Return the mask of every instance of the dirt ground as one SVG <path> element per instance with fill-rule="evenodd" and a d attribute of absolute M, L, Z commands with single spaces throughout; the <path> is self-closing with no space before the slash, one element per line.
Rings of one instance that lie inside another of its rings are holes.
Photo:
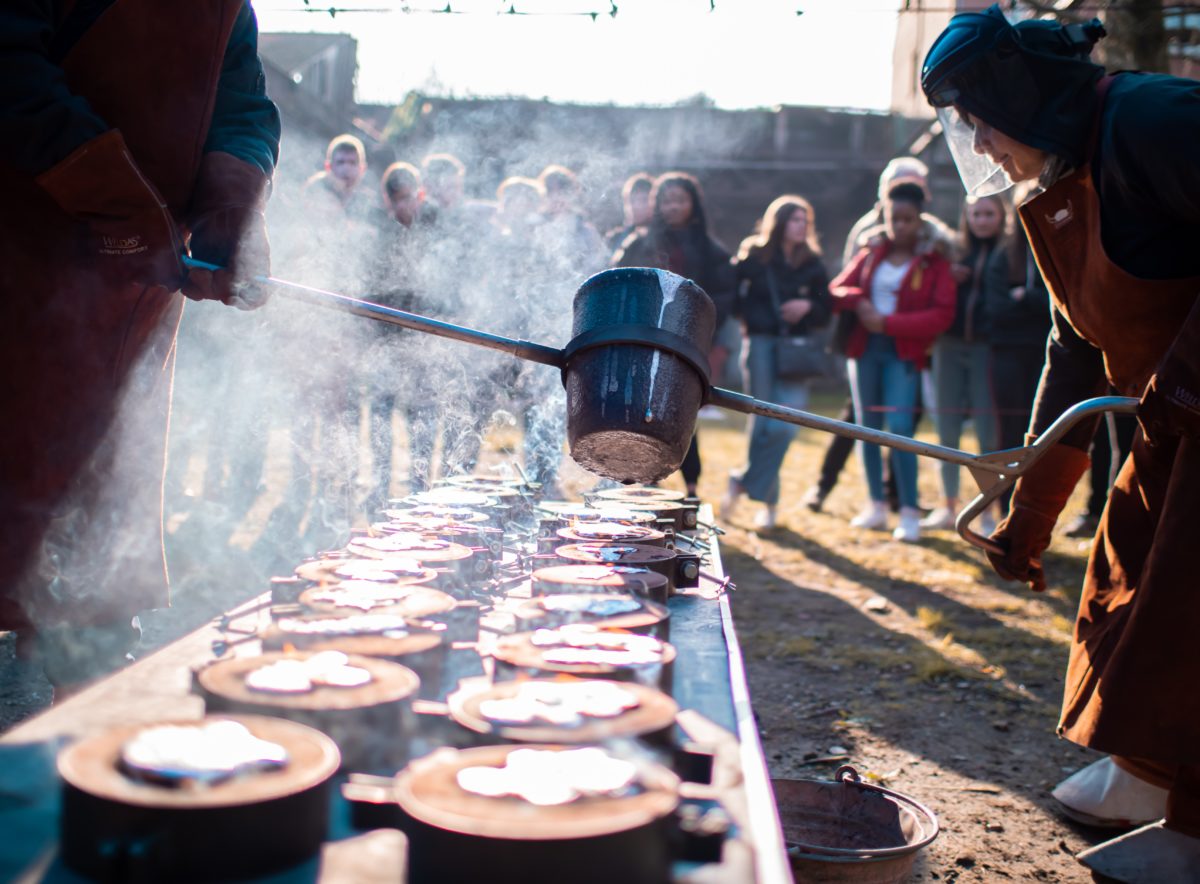
<path fill-rule="evenodd" d="M 1099 756 L 1054 736 L 1070 634 L 1088 543 L 1057 537 L 1046 561 L 1050 590 L 1041 595 L 994 577 L 981 554 L 950 532 L 930 532 L 919 545 L 897 544 L 887 533 L 855 530 L 847 522 L 863 504 L 865 488 L 857 462 L 852 460 L 821 514 L 810 513 L 797 502 L 816 476 L 827 438 L 805 431 L 793 445 L 784 464 L 779 526 L 768 533 L 751 528 L 758 503 L 743 503 L 730 521 L 722 549 L 726 568 L 736 578 L 735 621 L 748 666 L 752 698 L 772 776 L 779 778 L 826 778 L 842 763 L 852 763 L 863 777 L 921 800 L 938 815 L 942 831 L 913 876 L 917 881 L 1092 881 L 1072 855 L 1106 836 L 1074 825 L 1056 816 L 1048 792 L 1061 779 Z M 746 450 L 740 422 L 732 419 L 702 429 L 703 496 L 716 501 L 724 491 L 724 464 L 738 463 Z M 938 500 L 937 470 L 927 461 L 921 465 L 921 501 L 933 506 Z"/>
<path fill-rule="evenodd" d="M 858 532 L 847 525 L 866 495 L 857 460 L 852 460 L 822 514 L 809 513 L 798 501 L 814 478 L 828 437 L 805 431 L 793 446 L 784 465 L 779 527 L 757 534 L 751 527 L 757 504 L 743 503 L 722 541 L 725 565 L 739 586 L 734 598 L 736 623 L 749 670 L 752 697 L 772 775 L 781 778 L 828 778 L 844 758 L 868 779 L 910 795 L 935 810 L 942 832 L 920 862 L 913 880 L 950 882 L 1017 881 L 1079 882 L 1092 880 L 1072 855 L 1105 836 L 1066 823 L 1054 814 L 1048 792 L 1056 782 L 1093 759 L 1092 754 L 1054 736 L 1067 648 L 1087 544 L 1058 537 L 1046 561 L 1050 590 L 1041 596 L 993 577 L 980 554 L 949 532 L 932 532 L 918 545 L 899 544 L 882 532 Z M 278 496 L 281 445 L 273 443 L 266 488 L 242 519 L 212 518 L 213 502 L 181 503 L 169 524 L 176 553 L 177 609 L 144 616 L 147 649 L 182 634 L 225 605 L 261 591 L 276 562 L 256 541 Z M 50 703 L 49 685 L 13 659 L 13 638 L 0 632 L 0 732 Z M 701 423 L 702 496 L 715 503 L 725 490 L 726 476 L 746 455 L 741 417 Z M 934 464 L 921 464 L 922 501 L 933 506 L 939 494 Z M 509 430 L 492 434 L 489 457 L 502 459 L 515 447 Z M 570 468 L 563 477 L 567 489 L 588 487 L 586 475 Z"/>

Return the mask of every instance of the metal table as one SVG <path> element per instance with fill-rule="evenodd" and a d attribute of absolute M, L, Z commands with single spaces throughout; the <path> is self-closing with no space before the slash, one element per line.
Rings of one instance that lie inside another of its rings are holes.
<path fill-rule="evenodd" d="M 674 695 L 680 706 L 679 729 L 691 740 L 715 748 L 716 759 L 713 786 L 684 785 L 696 797 L 718 797 L 734 822 L 736 835 L 726 841 L 722 863 L 677 868 L 677 881 L 773 884 L 792 881 L 750 698 L 728 596 L 714 592 L 715 583 L 702 586 L 670 598 L 671 639 L 678 651 Z M 35 882 L 70 882 L 82 880 L 63 865 L 56 857 L 59 787 L 53 761 L 58 747 L 66 741 L 122 724 L 201 717 L 203 702 L 190 692 L 191 670 L 213 659 L 212 642 L 223 635 L 213 622 L 168 645 L 0 736 L 0 880 Z M 392 829 L 361 834 L 350 827 L 349 804 L 337 796 L 332 809 L 330 837 L 320 859 L 260 881 L 281 882 L 343 881 L 398 882 L 403 880 L 405 837 Z M 724 577 L 718 544 L 713 537 L 704 570 L 717 577 Z M 233 611 L 249 609 L 266 598 L 264 594 Z M 267 617 L 266 612 L 255 612 L 247 618 Z M 711 521 L 711 512 L 704 512 L 701 519 Z"/>

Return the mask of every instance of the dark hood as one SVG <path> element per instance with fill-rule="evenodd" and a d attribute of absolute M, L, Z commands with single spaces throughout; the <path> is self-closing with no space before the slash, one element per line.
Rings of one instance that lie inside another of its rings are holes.
<path fill-rule="evenodd" d="M 1093 45 L 1104 33 L 1099 23 L 1065 25 L 1032 19 L 1011 26 L 995 4 L 984 12 L 956 15 L 931 47 L 922 70 L 922 87 L 933 106 L 954 105 L 1024 144 L 1058 155 L 1075 167 L 1084 161 L 1092 122 L 1098 105 L 1094 87 L 1105 71 L 1087 58 Z"/>

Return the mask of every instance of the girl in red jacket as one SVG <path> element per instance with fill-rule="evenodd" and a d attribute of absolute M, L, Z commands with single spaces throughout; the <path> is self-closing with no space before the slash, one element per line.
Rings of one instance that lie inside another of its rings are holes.
<path fill-rule="evenodd" d="M 863 426 L 880 429 L 911 437 L 921 370 L 933 340 L 953 323 L 957 290 L 947 260 L 935 253 L 919 254 L 918 241 L 926 193 L 918 182 L 900 181 L 889 189 L 884 206 L 886 232 L 882 242 L 863 249 L 830 285 L 835 311 L 854 313 L 856 318 L 846 343 L 851 389 L 857 416 Z M 917 467 L 915 454 L 895 451 L 893 461 L 901 507 L 899 524 L 893 535 L 896 539 L 915 543 L 920 537 L 920 512 L 917 505 Z M 859 444 L 870 497 L 869 505 L 850 523 L 858 528 L 885 529 L 887 514 L 879 446 Z"/>

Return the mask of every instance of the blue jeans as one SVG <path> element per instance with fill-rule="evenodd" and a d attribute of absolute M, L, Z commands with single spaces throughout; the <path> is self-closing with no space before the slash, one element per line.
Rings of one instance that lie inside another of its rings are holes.
<path fill-rule="evenodd" d="M 794 424 L 753 415 L 748 423 L 749 437 L 748 464 L 738 481 L 750 499 L 775 505 L 779 497 L 779 472 L 789 446 L 799 429 Z M 745 381 L 751 396 L 793 408 L 802 409 L 808 404 L 808 382 L 781 379 L 776 376 L 775 352 L 776 340 L 775 335 L 749 335 L 743 351 L 742 369 Z"/>
<path fill-rule="evenodd" d="M 880 334 L 871 334 L 865 352 L 859 358 L 850 360 L 848 366 L 851 389 L 859 424 L 874 429 L 885 429 L 893 434 L 912 437 L 914 430 L 914 414 L 921 375 L 913 362 L 897 357 L 893 338 Z M 893 450 L 891 462 L 895 473 L 899 500 L 902 507 L 917 507 L 917 463 L 915 454 Z M 871 500 L 880 503 L 885 501 L 881 451 L 878 446 L 859 442 L 859 448 Z"/>
<path fill-rule="evenodd" d="M 969 342 L 943 335 L 934 345 L 932 355 L 933 378 L 936 390 L 936 407 L 935 420 L 940 444 L 953 448 L 959 447 L 963 424 L 968 416 L 973 422 L 982 452 L 997 450 L 995 402 L 992 387 L 992 348 L 987 342 Z M 947 499 L 958 500 L 960 486 L 960 467 L 943 461 L 940 465 L 944 495 Z"/>

